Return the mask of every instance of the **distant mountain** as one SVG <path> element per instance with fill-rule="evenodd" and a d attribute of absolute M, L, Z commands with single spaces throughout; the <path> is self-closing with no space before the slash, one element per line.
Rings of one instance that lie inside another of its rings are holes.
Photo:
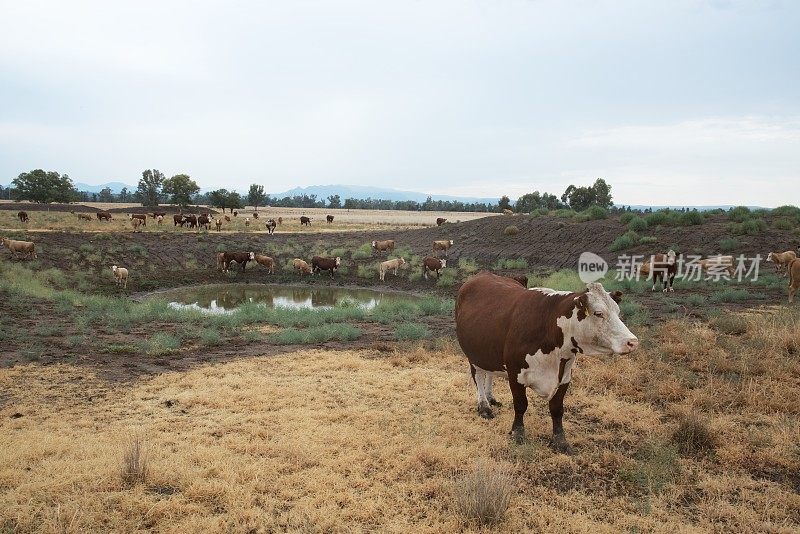
<path fill-rule="evenodd" d="M 500 198 L 463 197 L 461 196 L 439 195 L 371 186 L 343 185 L 321 185 L 319 186 L 297 187 L 281 193 L 269 193 L 272 198 L 280 198 L 307 195 L 315 195 L 319 199 L 325 199 L 329 196 L 338 194 L 343 202 L 347 198 L 365 199 L 367 198 L 397 201 L 408 201 L 425 202 L 429 196 L 434 200 L 455 201 L 470 203 L 478 202 L 496 204 Z"/>
<path fill-rule="evenodd" d="M 132 186 L 121 182 L 111 182 L 98 185 L 93 185 L 77 182 L 73 184 L 78 191 L 85 191 L 91 193 L 99 193 L 103 188 L 109 187 L 114 194 L 118 194 L 126 186 L 129 192 L 133 192 L 136 190 L 136 186 Z"/>

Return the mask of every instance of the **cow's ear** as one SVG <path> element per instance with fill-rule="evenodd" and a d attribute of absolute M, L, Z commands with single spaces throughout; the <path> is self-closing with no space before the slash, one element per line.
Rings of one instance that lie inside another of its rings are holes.
<path fill-rule="evenodd" d="M 621 291 L 617 290 L 618 291 L 609 292 L 609 295 L 615 302 L 620 303 L 624 294 Z"/>
<path fill-rule="evenodd" d="M 588 314 L 588 294 L 584 292 L 577 296 L 573 299 L 577 310 L 577 317 L 579 321 L 584 319 Z"/>

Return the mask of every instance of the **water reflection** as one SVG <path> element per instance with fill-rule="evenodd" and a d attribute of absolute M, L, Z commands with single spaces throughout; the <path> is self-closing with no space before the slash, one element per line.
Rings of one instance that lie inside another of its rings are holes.
<path fill-rule="evenodd" d="M 269 307 L 320 309 L 330 308 L 348 302 L 369 310 L 384 301 L 414 300 L 415 297 L 398 293 L 376 291 L 364 289 L 354 289 L 331 287 L 308 288 L 234 284 L 220 284 L 173 290 L 160 294 L 159 298 L 167 299 L 172 307 L 198 309 L 216 313 L 230 312 L 245 303 L 255 303 Z"/>

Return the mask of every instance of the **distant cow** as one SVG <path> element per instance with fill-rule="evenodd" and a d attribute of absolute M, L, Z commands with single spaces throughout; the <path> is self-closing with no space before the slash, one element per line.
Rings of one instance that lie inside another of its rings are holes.
<path fill-rule="evenodd" d="M 183 226 L 185 221 L 184 220 L 184 216 L 181 214 L 174 214 L 173 217 L 174 226 L 179 226 L 177 225 Z"/>
<path fill-rule="evenodd" d="M 673 285 L 677 270 L 676 254 L 673 250 L 669 250 L 666 254 L 657 254 L 653 255 L 648 263 L 648 269 L 653 279 L 653 285 L 651 290 L 655 292 L 657 283 L 661 280 L 663 287 L 663 292 L 670 292 L 674 291 Z"/>
<path fill-rule="evenodd" d="M 216 228 L 219 233 L 221 231 L 222 223 L 222 219 L 216 219 L 215 222 Z"/>
<path fill-rule="evenodd" d="M 273 234 L 277 225 L 275 220 L 273 219 L 268 219 L 265 226 L 269 234 Z"/>
<path fill-rule="evenodd" d="M 258 219 L 259 217 L 259 216 L 258 212 L 254 212 L 252 215 L 254 219 Z"/>
<path fill-rule="evenodd" d="M 301 226 L 305 225 L 306 226 L 311 226 L 311 218 L 306 216 L 301 216 L 300 218 L 300 222 Z"/>
<path fill-rule="evenodd" d="M 20 222 L 24 222 L 22 223 L 28 222 L 29 218 L 29 217 L 26 211 L 19 211 L 17 215 L 18 218 Z"/>
<path fill-rule="evenodd" d="M 223 252 L 223 265 L 224 263 L 223 271 L 229 271 L 231 262 L 235 262 L 241 264 L 242 268 L 242 272 L 245 272 L 247 262 L 255 259 L 255 255 L 254 252 Z"/>
<path fill-rule="evenodd" d="M 769 252 L 767 259 L 768 262 L 774 262 L 777 272 L 785 271 L 783 275 L 788 275 L 788 266 L 793 260 L 797 258 L 797 255 L 793 250 L 782 252 Z"/>
<path fill-rule="evenodd" d="M 440 251 L 444 251 L 446 256 L 450 247 L 454 244 L 453 240 L 438 240 L 433 242 L 433 246 L 432 249 L 434 253 Z"/>
<path fill-rule="evenodd" d="M 111 221 L 113 218 L 112 214 L 109 212 L 98 211 L 97 213 L 96 211 L 96 218 L 99 220 Z"/>
<path fill-rule="evenodd" d="M 146 226 L 147 215 L 145 214 L 129 214 L 129 219 L 133 220 L 137 219 L 141 221 L 141 225 L 145 225 Z"/>
<path fill-rule="evenodd" d="M 329 271 L 331 279 L 335 272 L 341 264 L 341 257 L 329 258 L 318 256 L 314 256 L 312 259 L 312 273 L 321 273 L 321 271 Z"/>
<path fill-rule="evenodd" d="M 141 219 L 137 218 L 131 218 L 131 224 L 133 228 L 133 231 L 136 232 L 137 230 L 141 232 L 140 227 L 144 224 Z"/>
<path fill-rule="evenodd" d="M 438 218 L 437 217 L 436 222 L 437 226 L 440 226 L 445 223 L 447 219 L 445 218 L 440 218 L 442 217 Z"/>
<path fill-rule="evenodd" d="M 513 210 L 509 209 L 503 209 L 502 211 L 504 215 L 514 215 L 514 214 Z"/>
<path fill-rule="evenodd" d="M 234 217 L 238 217 L 238 211 L 233 211 L 233 215 Z"/>
<path fill-rule="evenodd" d="M 282 217 L 279 216 L 277 220 L 278 225 L 282 225 L 283 221 Z"/>
<path fill-rule="evenodd" d="M 528 277 L 524 275 L 520 275 L 518 276 L 509 276 L 509 278 L 518 282 L 524 287 L 527 288 L 528 286 Z"/>
<path fill-rule="evenodd" d="M 259 264 L 267 268 L 269 274 L 274 274 L 274 260 L 270 257 L 265 255 L 255 254 L 254 260 Z"/>
<path fill-rule="evenodd" d="M 734 260 L 733 256 L 727 255 L 714 256 L 703 259 L 698 262 L 702 270 L 712 273 L 715 272 L 719 273 L 726 272 L 729 276 L 733 275 L 735 271 Z"/>
<path fill-rule="evenodd" d="M 164 216 L 159 214 L 156 219 L 157 221 L 158 226 L 162 226 L 164 218 Z"/>
<path fill-rule="evenodd" d="M 304 274 L 312 274 L 312 268 L 308 264 L 308 263 L 301 259 L 295 258 L 292 262 L 294 269 L 298 271 L 301 277 Z"/>
<path fill-rule="evenodd" d="M 150 215 L 153 219 L 157 219 L 159 216 L 164 217 L 166 217 L 167 213 L 165 212 L 154 212 Z"/>
<path fill-rule="evenodd" d="M 224 271 L 225 269 L 224 256 L 224 252 L 219 252 L 215 254 L 216 262 L 216 266 L 218 271 Z"/>
<path fill-rule="evenodd" d="M 327 215 L 326 218 L 327 223 L 332 223 L 334 219 L 334 216 L 332 215 Z"/>
<path fill-rule="evenodd" d="M 430 256 L 428 256 L 423 259 L 423 274 L 425 279 L 428 280 L 428 272 L 435 272 L 438 280 L 442 270 L 446 267 L 447 259 L 441 259 Z"/>
<path fill-rule="evenodd" d="M 542 288 L 527 290 L 508 278 L 484 272 L 471 277 L 459 289 L 455 312 L 457 339 L 470 364 L 470 371 L 476 388 L 478 415 L 487 419 L 493 417 L 491 405 L 498 405 L 492 394 L 493 376 L 503 376 L 508 381 L 513 399 L 514 413 L 511 435 L 516 442 L 525 440 L 524 415 L 528 406 L 526 387 L 532 388 L 538 396 L 548 400 L 553 429 L 553 446 L 560 451 L 569 454 L 572 450 L 566 439 L 563 428 L 563 400 L 571 379 L 571 372 L 578 354 L 596 355 L 629 354 L 638 348 L 639 341 L 621 321 L 619 303 L 621 292 L 608 293 L 600 283 L 590 283 L 583 292 L 565 292 Z"/>
<path fill-rule="evenodd" d="M 248 227 L 249 227 L 250 223 L 250 219 L 249 218 L 245 218 L 245 226 Z"/>
<path fill-rule="evenodd" d="M 373 249 L 379 252 L 384 251 L 390 252 L 394 251 L 395 247 L 395 240 L 383 240 L 381 241 L 372 241 L 371 245 Z"/>
<path fill-rule="evenodd" d="M 196 215 L 192 214 L 190 215 L 184 215 L 183 218 L 183 223 L 189 225 L 189 228 L 197 228 L 198 224 L 198 220 Z"/>
<path fill-rule="evenodd" d="M 83 220 L 90 221 L 92 220 L 92 217 L 88 214 L 82 213 L 78 213 L 77 216 L 79 220 Z"/>
<path fill-rule="evenodd" d="M 405 264 L 404 258 L 400 257 L 380 263 L 379 268 L 379 275 L 380 281 L 385 281 L 385 274 L 389 271 L 393 271 L 393 274 L 396 276 L 401 265 Z"/>
<path fill-rule="evenodd" d="M 226 215 L 225 214 L 224 218 L 226 222 L 231 222 L 231 220 L 230 216 Z"/>
<path fill-rule="evenodd" d="M 201 214 L 198 218 L 197 221 L 198 227 L 202 227 L 208 230 L 210 230 L 211 224 L 211 219 L 209 215 L 205 214 Z"/>
<path fill-rule="evenodd" d="M 3 237 L 0 241 L 9 251 L 11 251 L 15 258 L 17 258 L 19 254 L 23 254 L 25 258 L 37 259 L 37 255 L 35 251 L 35 245 L 33 242 L 17 240 L 14 240 Z"/>

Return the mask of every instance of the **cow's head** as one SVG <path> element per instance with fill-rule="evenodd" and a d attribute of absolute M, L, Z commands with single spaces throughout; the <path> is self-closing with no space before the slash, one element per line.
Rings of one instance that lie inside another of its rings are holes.
<path fill-rule="evenodd" d="M 769 252 L 768 257 L 767 255 L 766 261 L 774 261 L 774 254 L 773 252 Z M 800 248 L 799 246 L 798 248 Z"/>
<path fill-rule="evenodd" d="M 118 268 L 118 266 L 114 265 L 112 266 L 112 270 L 115 274 L 117 272 Z"/>
<path fill-rule="evenodd" d="M 403 257 L 400 257 L 399 260 L 399 264 L 405 264 L 405 261 Z"/>
<path fill-rule="evenodd" d="M 445 259 L 441 259 L 440 261 L 441 267 L 442 269 L 446 267 L 447 260 Z"/>
<path fill-rule="evenodd" d="M 341 258 L 340 257 L 336 257 L 335 260 L 335 264 L 337 267 L 340 266 L 341 262 Z"/>
<path fill-rule="evenodd" d="M 667 263 L 670 265 L 674 264 L 676 260 L 676 254 L 674 250 L 670 249 L 667 253 L 666 255 L 667 259 Z"/>
<path fill-rule="evenodd" d="M 371 246 L 374 248 L 378 247 L 377 246 L 377 241 L 372 241 Z"/>
<path fill-rule="evenodd" d="M 613 353 L 622 354 L 630 353 L 638 348 L 639 342 L 637 337 L 633 335 L 620 318 L 620 309 L 618 303 L 621 299 L 622 293 L 618 291 L 609 294 L 599 282 L 587 284 L 587 291 L 573 298 L 577 315 L 571 317 L 570 335 L 583 353 L 600 355 Z"/>
<path fill-rule="evenodd" d="M 249 259 L 251 260 L 255 260 L 255 256 L 254 252 L 250 252 L 249 255 Z"/>
<path fill-rule="evenodd" d="M 454 241 L 453 240 L 449 240 L 449 244 L 451 247 L 454 243 Z"/>

